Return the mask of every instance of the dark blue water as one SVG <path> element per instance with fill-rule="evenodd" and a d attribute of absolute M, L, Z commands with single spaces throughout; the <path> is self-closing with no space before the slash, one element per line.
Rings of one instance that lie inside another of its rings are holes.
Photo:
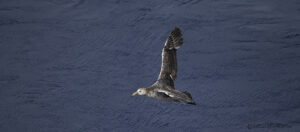
<path fill-rule="evenodd" d="M 23 1 L 19 0 L 0 1 L 0 132 L 58 132 L 135 131 L 258 131 L 268 132 L 279 131 L 300 131 L 300 2 L 296 0 L 261 0 L 257 1 L 239 0 L 181 0 L 151 1 L 135 0 L 131 1 L 123 0 L 108 1 L 88 0 L 46 0 L 42 1 L 32 0 Z M 190 92 L 197 104 L 196 106 L 177 103 L 161 102 L 150 98 L 142 97 L 130 98 L 131 94 L 138 88 L 148 86 L 155 82 L 160 70 L 162 48 L 165 41 L 170 32 L 176 26 L 181 27 L 184 39 L 184 45 L 177 51 L 178 65 L 178 76 L 175 83 L 176 89 Z"/>

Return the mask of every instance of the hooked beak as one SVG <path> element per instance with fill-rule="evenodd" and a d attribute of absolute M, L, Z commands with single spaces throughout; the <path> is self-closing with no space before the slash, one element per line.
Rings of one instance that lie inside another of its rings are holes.
<path fill-rule="evenodd" d="M 138 92 L 134 92 L 131 96 L 132 97 L 139 95 L 138 94 Z"/>

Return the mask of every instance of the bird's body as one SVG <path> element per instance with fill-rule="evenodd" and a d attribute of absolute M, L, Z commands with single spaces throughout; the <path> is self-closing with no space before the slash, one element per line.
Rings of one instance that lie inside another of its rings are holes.
<path fill-rule="evenodd" d="M 182 35 L 180 29 L 176 27 L 175 28 L 171 33 L 166 42 L 162 51 L 162 61 L 161 70 L 158 78 L 156 82 L 151 86 L 147 88 L 139 88 L 136 92 L 132 94 L 132 96 L 141 95 L 145 95 L 149 97 L 155 98 L 159 100 L 171 102 L 180 102 L 190 104 L 195 104 L 190 93 L 186 92 L 181 92 L 177 90 L 175 90 L 174 82 L 176 78 L 177 74 L 177 64 L 176 51 L 183 43 Z"/>
<path fill-rule="evenodd" d="M 146 89 L 147 91 L 147 92 L 146 96 L 154 98 L 162 101 L 175 102 L 179 102 L 191 104 L 195 104 L 191 96 L 188 92 L 181 92 L 177 90 L 173 89 L 167 85 L 164 84 L 159 82 L 156 82 L 151 86 Z"/>

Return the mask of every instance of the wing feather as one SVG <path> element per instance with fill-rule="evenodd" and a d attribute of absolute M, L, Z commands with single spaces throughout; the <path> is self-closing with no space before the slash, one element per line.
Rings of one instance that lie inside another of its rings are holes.
<path fill-rule="evenodd" d="M 168 82 L 166 83 L 174 88 L 174 82 L 177 76 L 177 58 L 176 51 L 183 43 L 182 35 L 180 29 L 176 27 L 174 29 L 169 36 L 166 42 L 162 51 L 162 61 L 161 70 L 159 75 L 158 80 L 164 80 L 164 82 Z"/>

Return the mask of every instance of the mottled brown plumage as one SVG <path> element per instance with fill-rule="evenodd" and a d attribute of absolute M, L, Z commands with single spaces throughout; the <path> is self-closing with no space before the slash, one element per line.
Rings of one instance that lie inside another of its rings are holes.
<path fill-rule="evenodd" d="M 192 98 L 191 94 L 186 91 L 182 92 L 175 90 L 174 82 L 177 76 L 177 59 L 176 52 L 179 47 L 183 44 L 183 40 L 181 32 L 179 28 L 175 27 L 169 36 L 166 42 L 162 51 L 162 59 L 161 70 L 158 78 L 156 82 L 151 86 L 147 88 L 142 88 L 138 89 L 135 93 L 132 94 L 132 96 L 141 95 L 145 95 L 149 97 L 155 98 L 160 100 L 172 102 L 179 102 L 191 104 L 195 104 L 195 103 Z"/>

